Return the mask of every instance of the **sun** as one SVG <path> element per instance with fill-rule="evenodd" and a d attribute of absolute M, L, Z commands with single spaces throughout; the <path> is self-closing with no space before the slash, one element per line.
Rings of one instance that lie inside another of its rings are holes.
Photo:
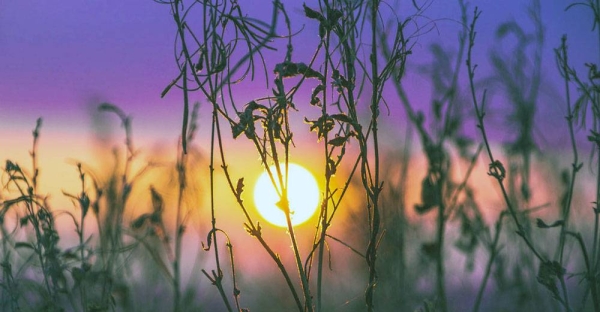
<path fill-rule="evenodd" d="M 318 206 L 320 197 L 320 193 L 317 182 L 311 173 L 303 167 L 297 164 L 289 163 L 288 198 L 290 205 L 292 225 L 297 225 L 306 221 L 312 217 Z M 265 220 L 274 225 L 283 227 L 287 227 L 286 217 L 283 211 L 275 204 L 281 200 L 267 173 L 265 171 L 258 179 L 255 185 L 254 192 L 254 201 L 258 211 Z M 270 170 L 275 174 L 275 167 L 271 165 Z M 280 189 L 279 182 L 276 187 Z"/>

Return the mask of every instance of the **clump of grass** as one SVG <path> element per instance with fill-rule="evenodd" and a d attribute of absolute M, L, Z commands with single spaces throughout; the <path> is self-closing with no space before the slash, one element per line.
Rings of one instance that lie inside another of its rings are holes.
<path fill-rule="evenodd" d="M 3 216 L 7 213 L 9 209 L 15 209 L 19 206 L 24 206 L 23 214 L 19 219 L 19 227 L 31 229 L 34 236 L 33 241 L 15 241 L 11 247 L 16 251 L 25 250 L 30 252 L 32 261 L 34 258 L 40 269 L 44 287 L 37 294 L 41 301 L 37 304 L 47 310 L 60 310 L 59 300 L 66 287 L 65 267 L 63 255 L 58 246 L 59 236 L 55 228 L 54 216 L 49 207 L 45 197 L 38 194 L 38 179 L 39 173 L 37 153 L 37 148 L 42 122 L 41 118 L 36 121 L 36 126 L 33 132 L 33 145 L 30 153 L 32 164 L 31 173 L 27 173 L 19 164 L 7 160 L 4 170 L 8 177 L 6 187 L 17 192 L 17 197 L 5 200 L 3 204 Z M 4 271 L 12 287 L 14 280 L 11 271 L 11 263 L 4 263 Z M 18 308 L 19 304 L 13 292 L 11 300 L 13 306 Z M 9 251 L 5 249 L 7 256 Z"/>

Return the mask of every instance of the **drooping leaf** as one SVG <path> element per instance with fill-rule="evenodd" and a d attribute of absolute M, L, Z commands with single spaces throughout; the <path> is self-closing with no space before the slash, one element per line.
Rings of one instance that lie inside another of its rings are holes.
<path fill-rule="evenodd" d="M 558 220 L 553 223 L 549 225 L 539 218 L 536 219 L 536 224 L 538 228 L 552 228 L 561 226 L 565 223 L 564 222 L 563 220 Z"/>
<path fill-rule="evenodd" d="M 319 36 L 322 40 L 325 37 L 327 28 L 325 27 L 325 23 L 321 22 L 319 25 Z"/>
<path fill-rule="evenodd" d="M 245 134 L 248 139 L 253 139 L 256 135 L 256 131 L 254 123 L 256 119 L 259 119 L 260 117 L 254 114 L 257 110 L 264 113 L 269 109 L 263 105 L 261 105 L 254 101 L 252 101 L 247 104 L 243 112 L 238 112 L 239 121 L 238 123 L 232 122 L 232 134 L 234 139 L 243 133 Z"/>
<path fill-rule="evenodd" d="M 329 25 L 332 26 L 334 26 L 343 15 L 343 14 L 340 10 L 334 9 L 330 9 L 328 12 L 327 20 Z"/>
<path fill-rule="evenodd" d="M 322 14 L 310 8 L 304 4 L 303 3 L 304 12 L 307 17 L 311 19 L 315 19 L 319 21 L 324 21 L 325 19 Z"/>
<path fill-rule="evenodd" d="M 328 115 L 325 115 L 320 117 L 316 120 L 309 120 L 305 117 L 304 122 L 310 125 L 310 131 L 317 131 L 318 136 L 318 140 L 321 140 L 327 132 L 331 131 L 334 127 L 335 123 L 332 117 Z"/>
<path fill-rule="evenodd" d="M 134 229 L 139 229 L 143 227 L 146 222 L 146 220 L 150 219 L 151 215 L 152 214 L 143 214 L 137 218 L 133 221 L 131 223 L 131 227 Z"/>
<path fill-rule="evenodd" d="M 89 196 L 84 192 L 82 192 L 79 198 L 79 201 L 80 207 L 82 210 L 82 214 L 84 218 L 89 210 L 91 203 Z"/>
<path fill-rule="evenodd" d="M 588 141 L 592 142 L 598 145 L 600 145 L 600 133 L 597 132 L 593 130 L 590 130 L 590 134 L 591 133 L 588 137 Z"/>
<path fill-rule="evenodd" d="M 286 78 L 293 77 L 299 75 L 303 75 L 307 78 L 314 78 L 323 79 L 323 75 L 308 66 L 304 62 L 297 63 L 286 61 L 281 63 L 276 64 L 274 71 L 279 77 Z M 278 89 L 282 89 L 282 86 L 279 86 Z"/>
<path fill-rule="evenodd" d="M 164 204 L 162 196 L 157 192 L 153 185 L 150 188 L 151 196 L 153 211 L 156 213 L 160 213 L 162 212 L 164 208 Z"/>
<path fill-rule="evenodd" d="M 318 98 L 318 94 L 325 90 L 325 86 L 322 84 L 320 84 L 312 91 L 310 104 L 314 106 L 322 107 L 321 106 L 321 101 L 319 97 Z"/>
<path fill-rule="evenodd" d="M 415 209 L 419 214 L 423 214 L 429 211 L 433 208 L 438 206 L 441 202 L 440 193 L 440 189 L 439 181 L 436 180 L 432 174 L 428 174 L 422 181 L 421 190 L 421 204 L 415 205 Z"/>
<path fill-rule="evenodd" d="M 334 146 L 340 147 L 340 146 L 344 145 L 344 144 L 348 139 L 348 137 L 344 136 L 336 136 L 336 137 L 330 140 L 329 140 L 328 144 Z"/>
<path fill-rule="evenodd" d="M 328 158 L 327 161 L 327 171 L 326 173 L 327 177 L 330 177 L 335 175 L 337 171 L 337 167 L 335 162 L 330 158 Z"/>
<path fill-rule="evenodd" d="M 236 190 L 236 194 L 240 197 L 243 191 L 244 185 L 244 178 L 240 178 L 237 183 Z"/>
<path fill-rule="evenodd" d="M 25 242 L 16 242 L 15 244 L 15 248 L 25 248 L 33 250 L 35 250 L 35 249 L 31 243 Z"/>
<path fill-rule="evenodd" d="M 560 298 L 559 290 L 556 282 L 565 274 L 565 270 L 558 262 L 554 261 L 547 261 L 539 263 L 540 265 L 537 277 L 537 281 L 544 286 L 550 291 L 554 298 Z"/>
<path fill-rule="evenodd" d="M 6 159 L 5 166 L 5 170 L 9 172 L 12 171 L 20 171 L 20 168 L 18 164 L 11 162 L 13 161 L 7 160 Z"/>
<path fill-rule="evenodd" d="M 332 84 L 336 89 L 337 92 L 341 93 L 345 90 L 350 90 L 354 89 L 354 84 L 343 76 L 339 71 L 340 70 L 334 70 L 332 74 L 332 78 L 333 80 Z"/>
<path fill-rule="evenodd" d="M 341 113 L 340 114 L 336 114 L 330 115 L 330 117 L 340 122 L 351 123 L 352 123 L 352 119 L 345 114 Z"/>

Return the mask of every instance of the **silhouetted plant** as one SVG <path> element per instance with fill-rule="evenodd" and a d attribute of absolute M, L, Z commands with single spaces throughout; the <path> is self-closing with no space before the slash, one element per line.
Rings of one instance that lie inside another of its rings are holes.
<path fill-rule="evenodd" d="M 531 207 L 537 187 L 532 185 L 540 148 L 533 136 L 542 80 L 541 59 L 544 37 L 539 0 L 533 0 L 529 11 L 534 30 L 530 33 L 516 21 L 501 24 L 496 31 L 497 44 L 504 45 L 510 35 L 517 40 L 512 49 L 495 48 L 490 57 L 493 74 L 476 82 L 474 59 L 475 27 L 481 13 L 477 8 L 469 18 L 467 2 L 457 1 L 461 10 L 457 46 L 430 44 L 431 63 L 409 67 L 418 38 L 440 25 L 423 18 L 432 1 L 412 2 L 410 9 L 388 13 L 390 4 L 376 0 L 320 0 L 304 4 L 298 11 L 289 11 L 280 0 L 273 1 L 265 20 L 248 16 L 241 3 L 232 0 L 216 1 L 156 0 L 168 6 L 176 28 L 175 57 L 177 71 L 160 96 L 179 90 L 183 98 L 181 133 L 168 174 L 148 182 L 142 179 L 157 163 L 139 161 L 141 151 L 134 145 L 131 117 L 114 104 L 102 103 L 98 112 L 116 115 L 124 132 L 124 144 L 114 147 L 106 169 L 74 161 L 80 187 L 62 192 L 73 204 L 73 209 L 53 210 L 39 187 L 38 147 L 41 118 L 33 131 L 30 169 L 8 159 L 2 169 L 0 221 L 0 310 L 99 311 L 146 309 L 249 311 L 245 307 L 256 303 L 242 296 L 248 287 L 284 290 L 279 304 L 264 298 L 260 309 L 295 309 L 302 312 L 339 309 L 336 289 L 329 289 L 338 279 L 353 292 L 342 307 L 361 306 L 368 311 L 385 310 L 449 311 L 455 309 L 447 269 L 459 267 L 449 256 L 464 258 L 465 277 L 475 281 L 472 311 L 479 311 L 511 295 L 507 309 L 529 306 L 600 311 L 597 274 L 600 261 L 600 230 L 597 201 L 593 203 L 594 225 L 590 238 L 572 217 L 582 165 L 577 145 L 577 127 L 587 128 L 595 159 L 600 153 L 598 66 L 588 63 L 586 77 L 578 75 L 568 58 L 566 37 L 555 51 L 557 63 L 565 83 L 567 125 L 574 158 L 570 170 L 563 173 L 560 194 L 547 194 L 547 204 Z M 286 218 L 285 237 L 291 248 L 278 251 L 279 237 L 269 237 L 246 201 L 247 177 L 240 176 L 230 157 L 237 145 L 252 144 L 259 163 L 279 193 L 279 206 Z M 312 136 L 322 189 L 318 215 L 310 230 L 297 231 L 288 197 L 288 165 L 300 152 L 293 141 L 303 132 Z M 246 231 L 273 262 L 284 286 L 273 280 L 264 286 L 237 266 L 256 252 L 240 253 L 233 245 L 242 238 L 232 234 Z M 482 85 L 505 95 L 509 105 L 497 111 L 508 120 L 512 136 L 506 147 L 507 159 L 498 159 L 485 116 L 492 109 Z M 200 240 L 195 267 L 186 272 L 182 260 L 195 254 L 184 248 L 183 239 L 190 236 L 191 219 L 196 210 L 210 211 L 210 218 L 200 220 Z M 472 179 L 482 150 L 488 155 L 487 173 L 496 183 L 503 201 L 495 208 L 480 199 L 492 189 Z M 417 73 L 429 80 L 432 92 L 428 107 L 422 107 L 402 80 Z M 233 197 L 245 229 L 224 227 L 229 216 L 220 209 L 226 202 L 217 191 L 225 186 Z M 55 222 L 61 216 L 69 217 L 76 236 L 74 246 L 64 246 Z M 407 132 L 386 125 L 388 105 L 399 105 L 404 111 Z M 314 31 L 312 42 L 298 42 L 298 33 L 305 31 L 287 12 L 298 13 Z M 204 114 L 210 115 L 210 143 L 196 137 L 199 117 Z M 352 255 L 347 271 L 337 272 L 335 247 Z M 558 206 L 558 219 L 532 218 L 534 210 Z M 478 148 L 465 126 L 474 121 L 484 141 Z M 600 21 L 598 0 L 570 5 L 591 8 L 595 24 Z M 134 191 L 149 199 L 144 211 L 135 213 Z M 209 204 L 204 208 L 200 193 L 194 185 L 206 179 Z M 247 85 L 265 94 L 249 100 L 237 91 Z M 150 291 L 169 291 L 167 297 L 137 302 Z M 405 145 L 387 148 L 386 132 Z M 294 50 L 300 45 L 314 48 L 313 54 L 301 55 Z M 566 287 L 569 277 L 581 278 L 581 286 Z M 407 209 L 412 190 L 416 190 L 418 204 Z M 557 301 L 548 303 L 539 293 L 542 289 Z M 600 199 L 600 175 L 596 174 L 596 197 Z M 436 225 L 430 229 L 423 225 L 431 215 Z M 190 105 L 194 96 L 209 105 Z M 515 295 L 503 291 L 521 283 Z M 572 104 L 571 89 L 576 87 L 579 95 Z M 424 159 L 424 168 L 414 166 L 416 158 Z M 207 301 L 198 294 L 218 294 Z M 304 126 L 293 123 L 294 118 L 304 118 Z M 408 220 L 414 211 L 418 217 L 413 225 Z M 494 280 L 498 290 L 490 292 L 490 280 Z M 577 256 L 565 257 L 574 246 Z M 225 184 L 219 184 L 217 174 L 223 174 Z M 474 106 L 466 107 L 467 92 Z M 582 294 L 581 303 L 569 293 Z M 469 276 L 476 268 L 483 276 Z M 96 221 L 97 233 L 88 226 Z M 596 173 L 600 163 L 589 166 Z M 287 251 L 290 261 L 279 255 Z"/>

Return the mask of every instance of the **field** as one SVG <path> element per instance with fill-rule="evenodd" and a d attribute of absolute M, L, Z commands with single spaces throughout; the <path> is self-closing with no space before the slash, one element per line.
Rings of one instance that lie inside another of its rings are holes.
<path fill-rule="evenodd" d="M 131 105 L 89 95 L 86 108 L 92 135 L 81 135 L 81 120 L 69 120 L 59 136 L 43 114 L 70 116 L 68 110 L 43 108 L 37 121 L 14 117 L 31 109 L 0 97 L 0 182 L 0 311 L 591 311 L 600 312 L 600 74 L 596 64 L 600 55 L 600 0 L 547 4 L 539 0 L 506 4 L 514 17 L 498 21 L 502 5 L 489 12 L 463 0 L 447 3 L 442 1 L 316 0 L 304 3 L 279 0 L 273 2 L 157 0 L 135 5 L 159 8 L 171 25 L 171 36 L 159 44 L 172 50 L 172 58 L 161 60 L 162 81 L 140 71 L 137 76 L 151 87 L 154 100 L 166 100 L 171 106 Z M 1 89 L 13 102 L 45 90 Z M 574 31 L 558 19 L 574 18 L 590 27 Z M 149 126 L 136 124 L 146 114 L 155 114 Z M 125 97 L 141 92 L 123 87 Z M 172 137 L 164 138 L 168 128 L 178 131 Z M 21 71 L 5 62 L 7 72 Z M 111 73 L 119 84 L 131 83 Z M 87 74 L 72 79 L 85 83 Z M 0 26 L 0 54 L 4 38 Z M 154 67 L 140 60 L 141 67 Z"/>

